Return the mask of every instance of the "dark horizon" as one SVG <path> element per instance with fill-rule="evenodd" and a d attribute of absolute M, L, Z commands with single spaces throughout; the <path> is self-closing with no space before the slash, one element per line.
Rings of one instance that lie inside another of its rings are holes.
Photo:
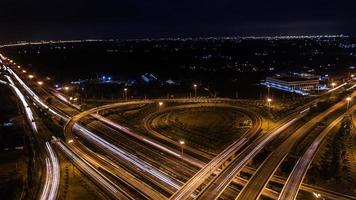
<path fill-rule="evenodd" d="M 247 36 L 302 35 L 320 35 L 333 34 L 356 35 L 356 14 L 354 10 L 356 2 L 315 1 L 309 2 L 304 0 L 297 3 L 280 1 L 268 2 L 251 1 L 247 2 L 239 2 L 227 0 L 221 1 L 196 1 L 192 2 L 186 1 L 167 2 L 158 0 L 153 2 L 125 1 L 70 1 L 66 0 L 55 2 L 38 1 L 27 2 L 18 0 L 14 1 L 7 0 L 0 2 L 1 11 L 0 16 L 0 22 L 3 28 L 0 33 L 1 43 L 25 40 L 57 40 L 94 38 L 95 39 L 122 39 L 196 37 L 224 37 Z"/>

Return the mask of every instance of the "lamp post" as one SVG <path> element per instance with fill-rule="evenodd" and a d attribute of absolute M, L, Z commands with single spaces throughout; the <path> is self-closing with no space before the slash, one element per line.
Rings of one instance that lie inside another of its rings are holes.
<path fill-rule="evenodd" d="M 351 97 L 347 97 L 346 99 L 347 103 L 347 107 L 346 112 L 347 112 L 349 108 L 349 104 L 352 99 Z"/>
<path fill-rule="evenodd" d="M 197 96 L 197 84 L 193 84 L 195 95 L 195 99 Z"/>
<path fill-rule="evenodd" d="M 267 97 L 268 99 L 270 96 L 270 85 L 267 85 L 268 92 Z"/>
<path fill-rule="evenodd" d="M 180 140 L 179 142 L 181 146 L 181 159 L 183 159 L 183 150 L 184 148 L 183 147 L 185 143 L 183 140 Z"/>
<path fill-rule="evenodd" d="M 271 98 L 267 98 L 268 106 L 268 113 L 270 116 L 270 108 L 272 100 Z M 270 121 L 269 123 L 270 120 L 269 119 L 267 120 L 268 124 L 267 130 L 269 130 L 269 126 L 271 125 L 269 125 Z"/>
<path fill-rule="evenodd" d="M 164 105 L 163 102 L 158 102 L 159 108 L 160 110 L 163 105 Z"/>
<path fill-rule="evenodd" d="M 127 100 L 127 93 L 128 89 L 126 88 L 124 88 L 124 96 L 126 102 Z"/>

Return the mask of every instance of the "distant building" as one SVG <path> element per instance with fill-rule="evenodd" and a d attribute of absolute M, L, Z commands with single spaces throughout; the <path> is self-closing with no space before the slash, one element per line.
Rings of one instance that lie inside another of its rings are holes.
<path fill-rule="evenodd" d="M 142 75 L 141 74 L 141 79 L 145 82 L 147 83 L 155 81 L 157 81 L 157 77 L 156 77 L 152 74 L 146 73 Z"/>
<path fill-rule="evenodd" d="M 308 76 L 283 76 L 267 77 L 266 80 L 265 85 L 271 87 L 282 90 L 290 92 L 294 92 L 302 95 L 306 95 L 310 94 L 311 91 L 314 91 L 319 89 L 319 76 L 314 76 L 310 75 Z"/>

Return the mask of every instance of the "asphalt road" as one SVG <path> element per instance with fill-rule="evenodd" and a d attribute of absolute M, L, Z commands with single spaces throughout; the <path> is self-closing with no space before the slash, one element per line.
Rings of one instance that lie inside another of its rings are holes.
<path fill-rule="evenodd" d="M 309 121 L 301 127 L 291 135 L 276 149 L 272 153 L 263 164 L 256 172 L 250 180 L 248 184 L 244 187 L 237 197 L 236 199 L 242 199 L 240 200 L 251 199 L 256 199 L 260 196 L 262 191 L 274 173 L 278 168 L 280 164 L 288 153 L 297 142 L 306 134 L 319 122 L 327 116 L 337 110 L 344 106 L 345 106 L 345 100 L 342 100 L 318 115 Z"/>

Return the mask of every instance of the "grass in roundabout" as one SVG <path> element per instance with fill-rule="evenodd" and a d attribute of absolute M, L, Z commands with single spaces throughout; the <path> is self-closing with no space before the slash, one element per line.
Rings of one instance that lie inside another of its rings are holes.
<path fill-rule="evenodd" d="M 232 142 L 240 137 L 249 129 L 248 122 L 251 118 L 233 108 L 215 107 L 196 107 L 198 108 L 193 108 L 178 110 L 172 110 L 164 113 L 153 120 L 152 123 L 154 129 L 164 135 L 177 141 L 184 140 L 187 145 L 215 153 L 219 152 Z"/>

